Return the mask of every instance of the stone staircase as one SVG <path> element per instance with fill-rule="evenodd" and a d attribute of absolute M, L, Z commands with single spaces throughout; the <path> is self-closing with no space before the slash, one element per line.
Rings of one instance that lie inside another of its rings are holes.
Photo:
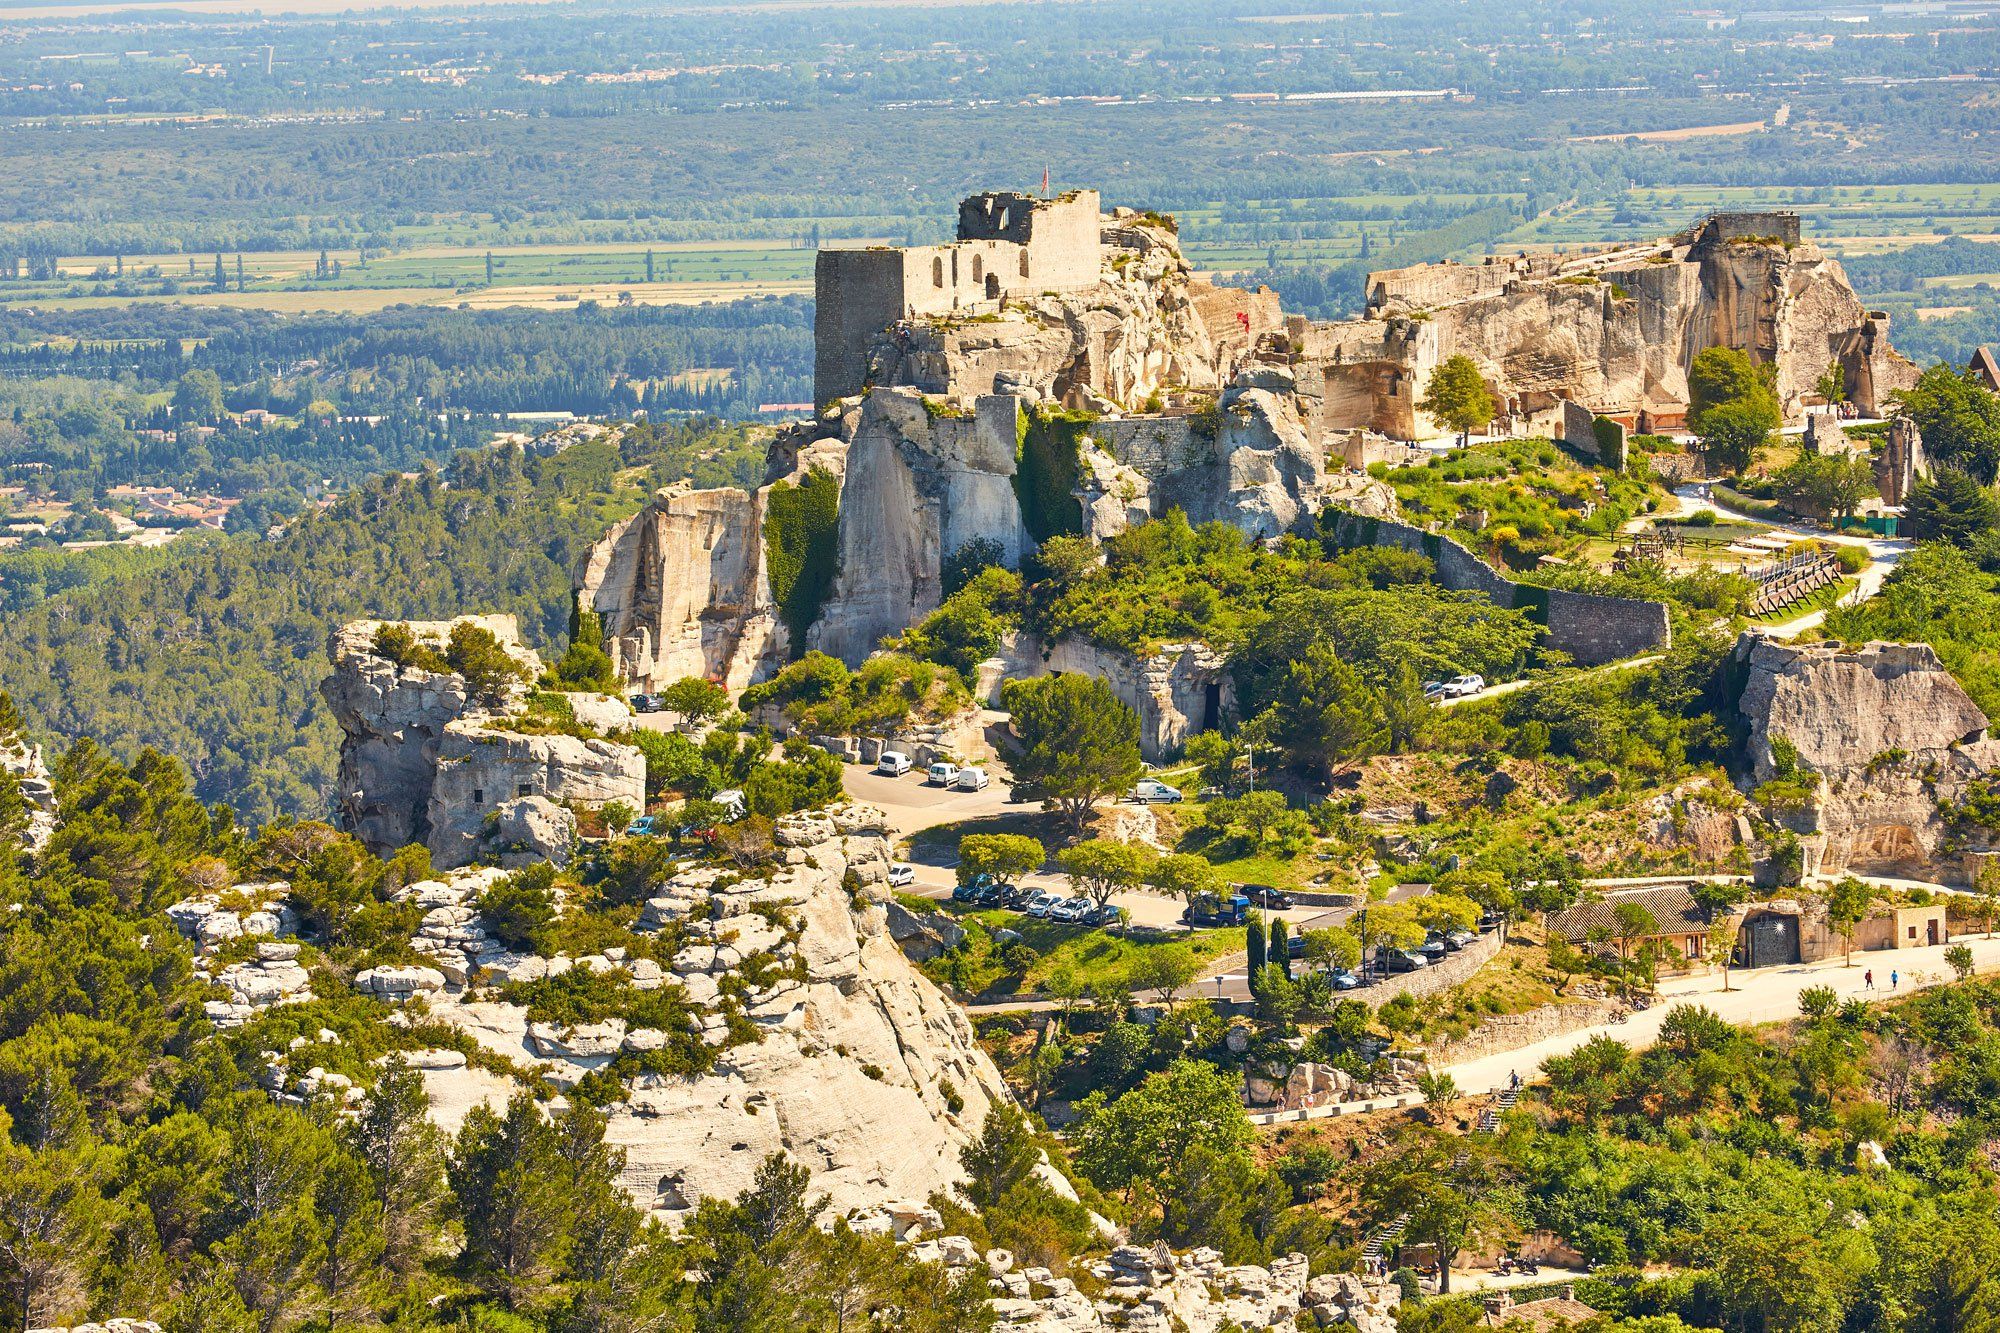
<path fill-rule="evenodd" d="M 1385 1265 L 1387 1251 L 1407 1230 L 1409 1215 L 1403 1212 L 1369 1234 L 1362 1247 L 1361 1256 L 1366 1272 L 1379 1274 Z M 1513 1086 L 1498 1090 L 1481 1113 L 1473 1133 L 1490 1134 L 1496 1132 L 1500 1117 L 1517 1104 L 1521 1091 Z M 1470 1159 L 1470 1149 L 1462 1149 L 1454 1156 L 1453 1169 L 1463 1168 Z"/>
<path fill-rule="evenodd" d="M 1366 1272 L 1379 1273 L 1384 1266 L 1387 1249 L 1402 1237 L 1407 1229 L 1409 1218 L 1408 1213 L 1403 1213 L 1384 1224 L 1369 1235 L 1362 1249 L 1361 1256 Z"/>

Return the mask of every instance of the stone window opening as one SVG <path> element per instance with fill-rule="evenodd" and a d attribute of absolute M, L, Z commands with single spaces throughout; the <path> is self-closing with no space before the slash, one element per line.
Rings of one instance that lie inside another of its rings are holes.
<path fill-rule="evenodd" d="M 482 788 L 474 788 L 472 792 L 472 802 L 475 806 L 484 805 L 484 793 Z"/>
<path fill-rule="evenodd" d="M 1020 277 L 1025 278 L 1030 277 L 1030 259 L 1028 250 L 1024 247 L 1020 252 L 1018 259 L 1018 272 Z"/>
<path fill-rule="evenodd" d="M 517 787 L 516 791 L 517 797 L 527 797 L 532 795 L 532 784 L 527 782 L 517 783 Z"/>
<path fill-rule="evenodd" d="M 972 261 L 971 277 L 974 284 L 980 284 L 983 280 L 983 260 L 981 256 L 974 255 Z"/>
<path fill-rule="evenodd" d="M 944 262 L 942 257 L 934 257 L 933 262 L 933 284 L 935 288 L 943 288 L 945 284 Z"/>
<path fill-rule="evenodd" d="M 985 279 L 985 293 L 988 299 L 997 300 L 1000 296 L 1000 282 L 997 274 L 988 274 Z"/>

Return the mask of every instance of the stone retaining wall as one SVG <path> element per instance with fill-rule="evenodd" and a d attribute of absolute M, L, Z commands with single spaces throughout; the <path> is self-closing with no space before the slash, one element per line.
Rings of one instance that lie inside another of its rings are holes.
<path fill-rule="evenodd" d="M 1359 999 L 1374 1009 L 1404 993 L 1420 998 L 1446 990 L 1467 980 L 1498 953 L 1504 941 L 1500 931 L 1494 930 L 1481 934 L 1474 943 L 1419 972 L 1396 974 L 1381 982 L 1340 996 Z"/>
<path fill-rule="evenodd" d="M 1545 1005 L 1522 1013 L 1491 1016 L 1462 1038 L 1441 1040 L 1428 1051 L 1433 1066 L 1464 1062 L 1527 1046 L 1540 1041 L 1611 1021 L 1621 1006 L 1612 1001 L 1598 1000 L 1573 1004 Z"/>
<path fill-rule="evenodd" d="M 1333 522 L 1334 537 L 1343 547 L 1392 546 L 1422 554 L 1435 562 L 1438 581 L 1446 587 L 1479 592 L 1502 607 L 1526 610 L 1545 627 L 1546 644 L 1569 655 L 1578 665 L 1599 665 L 1671 645 L 1671 627 L 1664 603 L 1547 588 L 1510 581 L 1452 538 L 1395 521 L 1342 513 Z"/>

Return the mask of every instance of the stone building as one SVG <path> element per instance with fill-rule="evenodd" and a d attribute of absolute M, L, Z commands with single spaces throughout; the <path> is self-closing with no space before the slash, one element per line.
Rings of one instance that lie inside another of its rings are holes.
<path fill-rule="evenodd" d="M 918 318 L 991 313 L 1010 297 L 1086 290 L 1097 285 L 1100 265 L 1099 195 L 1084 189 L 1050 199 L 1008 192 L 989 192 L 969 197 L 960 204 L 956 241 L 941 245 L 821 249 L 816 257 L 815 396 L 821 404 L 863 389 L 872 344 L 897 322 Z"/>

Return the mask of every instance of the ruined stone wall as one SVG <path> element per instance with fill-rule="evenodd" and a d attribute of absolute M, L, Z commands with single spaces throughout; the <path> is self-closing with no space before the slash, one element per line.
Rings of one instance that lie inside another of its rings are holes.
<path fill-rule="evenodd" d="M 1101 202 L 1097 191 L 1083 189 L 1052 199 L 1011 192 L 987 192 L 969 197 L 960 204 L 957 231 L 959 241 L 1003 240 L 1022 247 L 1013 276 L 1022 290 L 1062 292 L 1087 288 L 1097 283 L 1101 259 Z"/>
<path fill-rule="evenodd" d="M 1766 212 L 1725 212 L 1712 215 L 1703 229 L 1704 239 L 1722 241 L 1743 238 L 1774 238 L 1784 244 L 1795 245 L 1801 241 L 1801 226 L 1799 214 L 1789 211 L 1770 211 Z"/>
<path fill-rule="evenodd" d="M 1504 608 L 1529 610 L 1545 627 L 1545 645 L 1570 655 L 1580 665 L 1598 665 L 1671 645 L 1671 626 L 1664 603 L 1544 588 L 1510 581 L 1450 537 L 1395 521 L 1342 514 L 1334 523 L 1335 539 L 1345 546 L 1393 546 L 1423 554 L 1436 563 L 1438 583 L 1450 588 L 1479 592 Z"/>
<path fill-rule="evenodd" d="M 818 405 L 860 391 L 867 371 L 869 347 L 884 329 L 902 317 L 906 302 L 904 257 L 900 250 L 880 246 L 863 249 L 821 249 L 815 260 L 815 398 Z"/>

